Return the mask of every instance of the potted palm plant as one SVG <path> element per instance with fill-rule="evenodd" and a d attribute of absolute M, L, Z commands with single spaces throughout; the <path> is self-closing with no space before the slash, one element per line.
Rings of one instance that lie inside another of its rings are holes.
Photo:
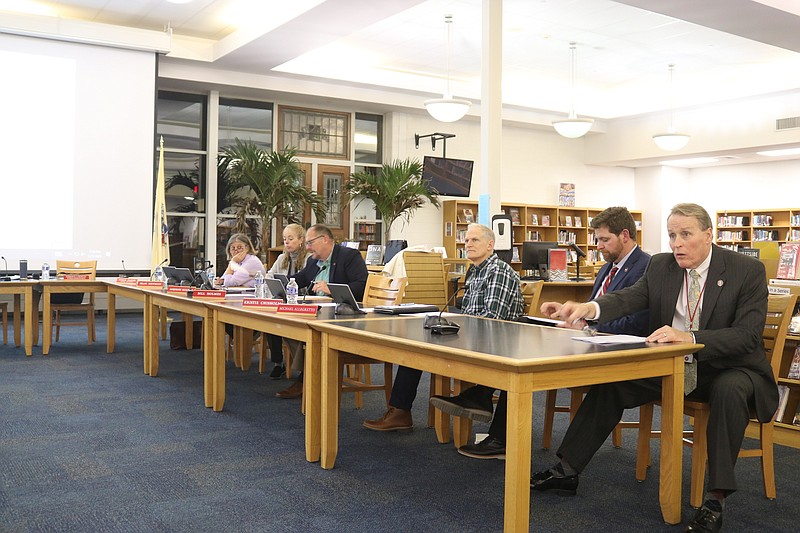
<path fill-rule="evenodd" d="M 348 203 L 356 199 L 360 202 L 367 198 L 373 202 L 384 223 L 384 245 L 389 240 L 391 224 L 400 217 L 409 222 L 415 211 L 424 205 L 426 200 L 436 207 L 440 206 L 436 190 L 429 187 L 422 178 L 422 165 L 417 159 L 396 160 L 388 164 L 384 164 L 376 174 L 364 171 L 353 173 L 345 187 L 346 199 Z"/>
<path fill-rule="evenodd" d="M 236 144 L 223 148 L 220 158 L 220 167 L 225 168 L 233 186 L 237 188 L 248 188 L 249 193 L 235 200 L 237 209 L 237 214 L 242 221 L 247 215 L 255 215 L 261 220 L 257 245 L 264 255 L 271 244 L 272 220 L 277 216 L 286 216 L 290 222 L 297 222 L 297 215 L 303 212 L 306 205 L 310 207 L 318 221 L 325 221 L 326 205 L 324 199 L 304 186 L 304 175 L 293 149 L 287 148 L 282 151 L 268 152 L 251 141 L 234 140 Z"/>

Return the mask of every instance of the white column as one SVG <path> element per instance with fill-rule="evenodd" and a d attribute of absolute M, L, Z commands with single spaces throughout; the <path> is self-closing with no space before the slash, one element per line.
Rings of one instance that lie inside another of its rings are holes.
<path fill-rule="evenodd" d="M 491 227 L 491 216 L 500 212 L 501 153 L 502 145 L 502 12 L 503 4 L 502 0 L 482 0 L 482 56 L 481 79 L 481 161 L 479 211 L 479 222 Z"/>

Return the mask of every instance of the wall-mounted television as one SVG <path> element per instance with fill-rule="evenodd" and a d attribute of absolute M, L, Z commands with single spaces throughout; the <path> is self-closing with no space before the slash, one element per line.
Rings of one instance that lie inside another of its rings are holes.
<path fill-rule="evenodd" d="M 430 187 L 436 189 L 441 196 L 470 197 L 470 191 L 473 167 L 473 161 L 429 156 L 425 156 L 423 163 L 423 178 Z"/>

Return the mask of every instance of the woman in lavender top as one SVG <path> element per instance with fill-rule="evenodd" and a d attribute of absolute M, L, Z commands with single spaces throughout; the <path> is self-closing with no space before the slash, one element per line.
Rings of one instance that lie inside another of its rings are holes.
<path fill-rule="evenodd" d="M 226 287 L 250 287 L 254 286 L 255 282 L 254 278 L 257 272 L 265 273 L 264 266 L 259 258 L 255 255 L 255 251 L 251 241 L 247 235 L 238 233 L 231 236 L 226 247 L 226 251 L 229 262 L 224 274 L 219 278 L 215 280 L 216 284 Z"/>

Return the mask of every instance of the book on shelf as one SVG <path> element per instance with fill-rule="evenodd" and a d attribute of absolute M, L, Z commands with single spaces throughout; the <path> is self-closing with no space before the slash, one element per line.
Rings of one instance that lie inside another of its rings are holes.
<path fill-rule="evenodd" d="M 517 208 L 511 207 L 513 208 L 509 208 L 509 215 L 513 224 L 520 224 L 521 222 L 519 209 Z"/>
<path fill-rule="evenodd" d="M 538 215 L 534 213 L 532 214 L 531 215 L 531 225 L 537 226 L 538 224 Z"/>
<path fill-rule="evenodd" d="M 786 385 L 778 385 L 779 393 L 779 401 L 778 408 L 776 412 L 775 420 L 779 422 L 782 421 L 790 393 L 790 388 Z"/>
<path fill-rule="evenodd" d="M 519 247 L 515 246 L 512 249 L 512 262 L 519 262 L 520 258 Z"/>
<path fill-rule="evenodd" d="M 564 225 L 568 227 L 572 227 L 573 225 L 573 223 L 572 216 L 568 215 L 567 214 L 564 218 Z"/>
<path fill-rule="evenodd" d="M 563 248 L 551 249 L 548 252 L 548 264 L 549 268 L 548 277 L 549 281 L 568 281 L 567 264 L 567 250 Z"/>
<path fill-rule="evenodd" d="M 582 220 L 580 216 L 575 216 L 574 219 L 574 226 L 577 227 L 582 227 Z"/>
<path fill-rule="evenodd" d="M 780 251 L 776 277 L 782 279 L 794 280 L 800 278 L 798 270 L 798 262 L 800 254 L 800 243 L 785 243 L 780 246 Z"/>
<path fill-rule="evenodd" d="M 541 236 L 539 231 L 529 230 L 527 236 L 527 240 L 530 241 L 539 241 L 541 240 Z"/>
<path fill-rule="evenodd" d="M 462 211 L 465 224 L 466 223 L 474 223 L 475 221 L 473 212 L 471 208 L 464 208 Z"/>
<path fill-rule="evenodd" d="M 542 218 L 542 225 L 545 226 L 550 226 L 550 216 L 548 215 L 543 215 Z"/>
<path fill-rule="evenodd" d="M 798 345 L 795 350 L 793 357 L 787 376 L 788 379 L 800 380 L 800 345 Z"/>
<path fill-rule="evenodd" d="M 366 265 L 379 265 L 383 264 L 383 260 L 384 246 L 376 244 L 371 244 L 367 246 L 367 251 L 365 261 Z"/>
<path fill-rule="evenodd" d="M 797 411 L 799 412 L 796 412 L 792 422 L 792 425 L 796 426 L 800 426 L 800 410 Z"/>

